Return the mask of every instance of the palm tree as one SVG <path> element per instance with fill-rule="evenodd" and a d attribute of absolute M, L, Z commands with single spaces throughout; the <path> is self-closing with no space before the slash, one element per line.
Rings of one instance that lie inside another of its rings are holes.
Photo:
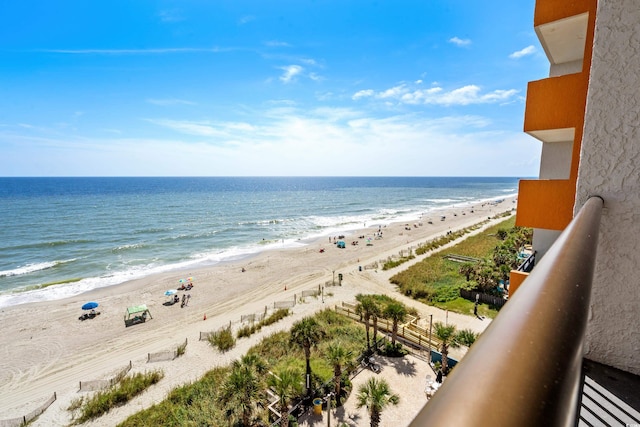
<path fill-rule="evenodd" d="M 312 317 L 305 317 L 293 325 L 291 331 L 291 341 L 303 348 L 305 355 L 306 363 L 307 395 L 310 396 L 311 390 L 311 378 L 310 355 L 310 351 L 311 347 L 317 345 L 323 336 L 323 333 L 317 321 Z"/>
<path fill-rule="evenodd" d="M 407 310 L 405 306 L 401 303 L 397 301 L 393 301 L 388 304 L 383 313 L 384 317 L 392 320 L 393 323 L 392 328 L 392 345 L 395 347 L 399 322 L 403 322 L 407 315 Z"/>
<path fill-rule="evenodd" d="M 340 405 L 340 398 L 342 374 L 342 365 L 349 360 L 350 354 L 346 350 L 340 341 L 328 345 L 328 356 L 329 362 L 334 366 L 334 379 L 335 385 L 334 390 L 337 404 Z"/>
<path fill-rule="evenodd" d="M 303 379 L 300 372 L 291 368 L 287 368 L 279 372 L 268 377 L 267 383 L 271 387 L 278 399 L 278 405 L 281 416 L 281 427 L 288 427 L 289 421 L 289 405 L 294 398 L 302 393 L 303 389 L 302 383 Z"/>
<path fill-rule="evenodd" d="M 223 384 L 220 399 L 229 409 L 228 413 L 237 420 L 239 418 L 243 426 L 249 426 L 251 422 L 251 418 L 256 408 L 256 404 L 260 397 L 262 386 L 261 376 L 266 370 L 266 366 L 263 360 L 256 355 L 248 354 L 241 359 L 233 362 L 231 372 Z"/>
<path fill-rule="evenodd" d="M 399 396 L 391 391 L 388 384 L 385 380 L 378 380 L 372 376 L 367 382 L 359 387 L 357 398 L 357 408 L 367 407 L 370 418 L 370 427 L 378 427 L 381 419 L 381 412 L 390 404 L 397 405 L 399 401 Z"/>
<path fill-rule="evenodd" d="M 357 294 L 355 299 L 359 302 L 356 306 L 356 313 L 360 315 L 364 319 L 366 331 L 367 349 L 370 350 L 370 337 L 369 333 L 370 329 L 370 321 L 372 314 L 376 309 L 375 306 L 376 306 L 375 302 L 370 295 Z"/>
<path fill-rule="evenodd" d="M 460 344 L 457 338 L 456 329 L 455 325 L 446 325 L 440 322 L 434 322 L 435 333 L 436 337 L 441 340 L 442 343 L 441 348 L 442 362 L 441 364 L 443 373 L 446 375 L 448 372 L 448 362 L 447 357 L 449 348 L 458 348 Z"/>

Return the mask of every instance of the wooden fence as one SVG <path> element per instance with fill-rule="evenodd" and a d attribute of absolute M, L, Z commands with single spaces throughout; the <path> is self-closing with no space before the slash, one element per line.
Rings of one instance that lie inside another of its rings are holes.
<path fill-rule="evenodd" d="M 184 339 L 186 340 L 176 348 L 177 349 L 153 353 L 148 353 L 147 363 L 150 363 L 162 361 L 167 361 L 176 359 L 179 355 L 179 348 L 185 349 L 188 343 L 188 339 Z"/>
<path fill-rule="evenodd" d="M 123 368 L 113 377 L 109 379 L 104 380 L 82 381 L 79 382 L 79 391 L 92 391 L 105 389 L 110 387 L 119 382 L 132 368 L 132 362 L 130 361 L 128 365 Z"/>
<path fill-rule="evenodd" d="M 506 304 L 507 300 L 501 297 L 482 293 L 475 291 L 468 291 L 460 288 L 460 296 L 465 299 L 475 302 L 477 297 L 479 302 L 492 305 L 496 307 L 500 308 Z"/>
<path fill-rule="evenodd" d="M 55 391 L 52 396 L 45 402 L 38 407 L 22 417 L 4 420 L 0 420 L 0 427 L 14 427 L 25 426 L 45 411 L 57 398 Z"/>

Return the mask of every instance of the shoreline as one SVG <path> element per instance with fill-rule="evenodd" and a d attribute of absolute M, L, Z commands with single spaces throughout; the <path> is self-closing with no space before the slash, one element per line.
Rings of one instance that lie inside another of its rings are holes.
<path fill-rule="evenodd" d="M 391 220 L 387 219 L 371 219 L 365 223 L 365 227 L 354 224 L 338 226 L 296 239 L 284 239 L 281 247 L 280 240 L 271 240 L 222 249 L 219 253 L 211 254 L 206 258 L 201 260 L 188 258 L 171 263 L 157 266 L 149 269 L 160 271 L 136 273 L 132 271 L 116 271 L 112 274 L 117 277 L 119 282 L 101 285 L 85 290 L 88 285 L 82 282 L 109 282 L 112 276 L 93 276 L 68 278 L 53 282 L 38 283 L 17 289 L 4 291 L 0 296 L 0 310 L 18 305 L 52 301 L 58 301 L 88 293 L 98 289 L 121 285 L 138 280 L 143 280 L 150 276 L 164 275 L 176 273 L 189 274 L 194 271 L 212 268 L 231 263 L 239 263 L 244 260 L 260 256 L 264 252 L 278 251 L 284 249 L 296 249 L 313 244 L 329 236 L 344 234 L 349 235 L 380 225 L 384 227 L 404 222 L 417 222 L 432 215 L 436 221 L 442 212 L 470 210 L 473 205 L 491 204 L 499 200 L 504 200 L 513 198 L 518 196 L 510 193 L 506 196 L 498 196 L 470 201 L 460 202 L 439 207 L 434 207 L 427 211 L 414 210 Z M 67 261 L 52 261 L 48 263 L 63 263 Z M 128 274 L 134 277 L 124 279 Z"/>
<path fill-rule="evenodd" d="M 86 425 L 113 425 L 130 415 L 163 399 L 172 388 L 197 379 L 209 369 L 230 363 L 263 337 L 277 330 L 283 330 L 304 316 L 342 301 L 352 301 L 357 293 L 387 293 L 418 309 L 422 315 L 444 320 L 442 311 L 408 299 L 397 293 L 387 278 L 410 264 L 386 271 L 363 268 L 443 234 L 447 231 L 471 226 L 499 213 L 515 209 L 514 196 L 496 205 L 475 206 L 473 214 L 461 207 L 443 210 L 446 220 L 411 224 L 408 231 L 404 222 L 362 228 L 345 237 L 346 249 L 338 249 L 327 235 L 301 247 L 266 250 L 249 257 L 201 268 L 160 273 L 120 284 L 99 288 L 66 299 L 22 304 L 0 309 L 0 321 L 7 329 L 0 339 L 2 355 L 0 359 L 0 420 L 18 417 L 31 411 L 55 392 L 59 398 L 32 425 L 69 425 L 70 419 L 67 409 L 72 399 L 87 394 L 78 392 L 78 382 L 107 378 L 116 370 L 132 362 L 134 372 L 158 368 L 165 369 L 165 379 L 129 403 Z M 199 332 L 212 331 L 231 323 L 235 330 L 243 315 L 262 312 L 278 301 L 292 300 L 304 290 L 316 289 L 338 278 L 336 273 L 344 274 L 343 286 L 330 286 L 322 299 L 309 297 L 292 309 L 293 315 L 249 338 L 239 339 L 235 348 L 227 353 L 221 354 L 209 347 L 208 343 L 198 341 Z M 187 270 L 195 279 L 188 307 L 163 306 L 165 289 L 174 289 Z M 145 323 L 125 328 L 123 318 L 127 306 L 146 303 L 154 318 Z M 146 364 L 147 354 L 173 349 L 186 338 L 189 342 L 185 355 L 175 361 Z M 88 300 L 98 300 L 101 314 L 93 319 L 79 322 L 80 306 Z M 482 331 L 489 323 L 449 312 L 448 319 Z M 383 231 L 383 238 L 368 246 L 359 235 L 371 236 L 379 230 Z"/>

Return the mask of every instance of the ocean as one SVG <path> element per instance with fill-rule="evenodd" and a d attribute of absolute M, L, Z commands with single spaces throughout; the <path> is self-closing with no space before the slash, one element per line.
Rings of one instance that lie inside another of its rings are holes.
<path fill-rule="evenodd" d="M 114 285 L 152 274 L 171 271 L 183 271 L 242 258 L 269 249 L 300 246 L 319 238 L 348 232 L 367 226 L 377 226 L 399 221 L 410 221 L 452 206 L 466 206 L 516 195 L 519 178 L 490 177 L 276 177 L 124 178 L 0 178 L 0 307 L 63 298 L 101 287 Z"/>

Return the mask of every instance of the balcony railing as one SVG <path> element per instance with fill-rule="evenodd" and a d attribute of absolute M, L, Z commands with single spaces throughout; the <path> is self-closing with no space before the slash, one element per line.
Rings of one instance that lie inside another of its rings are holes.
<path fill-rule="evenodd" d="M 535 265 L 536 251 L 535 251 L 530 255 L 528 256 L 520 266 L 518 266 L 517 271 L 521 271 L 527 273 L 531 272 L 533 269 Z"/>
<path fill-rule="evenodd" d="M 500 313 L 413 421 L 410 427 L 427 426 L 574 426 L 578 408 L 583 347 L 603 200 L 593 196 L 586 203 Z"/>

